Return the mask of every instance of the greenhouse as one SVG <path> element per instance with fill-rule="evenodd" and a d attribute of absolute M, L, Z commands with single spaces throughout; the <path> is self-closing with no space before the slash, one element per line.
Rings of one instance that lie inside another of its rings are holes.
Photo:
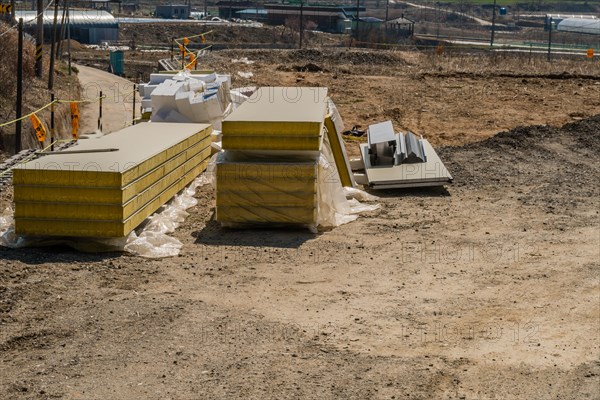
<path fill-rule="evenodd" d="M 559 22 L 556 28 L 559 31 L 571 32 L 591 34 L 600 35 L 600 19 L 594 19 L 566 18 Z"/>

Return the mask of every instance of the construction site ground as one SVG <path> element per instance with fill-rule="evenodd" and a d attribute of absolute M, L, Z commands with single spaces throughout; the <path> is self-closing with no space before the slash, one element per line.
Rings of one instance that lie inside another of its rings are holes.
<path fill-rule="evenodd" d="M 125 254 L 85 254 L 62 247 L 11 250 L 0 247 L 0 391 L 6 398 L 25 399 L 297 399 L 595 399 L 600 397 L 600 269 L 600 72 L 597 64 L 534 61 L 479 57 L 436 57 L 420 53 L 303 51 L 215 51 L 204 61 L 215 70 L 233 72 L 235 86 L 256 85 L 327 86 L 348 127 L 391 119 L 397 129 L 410 129 L 430 140 L 456 181 L 448 188 L 379 191 L 381 209 L 335 229 L 315 234 L 300 230 L 227 230 L 214 221 L 214 189 L 205 185 L 196 194 L 199 203 L 173 235 L 184 244 L 180 257 L 152 261 Z M 10 206 L 12 193 L 9 189 L 0 193 L 0 208 Z M 357 139 L 346 142 L 350 154 L 357 154 Z M 241 78 L 236 72 L 254 72 L 251 79 Z M 231 61 L 246 56 L 252 64 Z"/>

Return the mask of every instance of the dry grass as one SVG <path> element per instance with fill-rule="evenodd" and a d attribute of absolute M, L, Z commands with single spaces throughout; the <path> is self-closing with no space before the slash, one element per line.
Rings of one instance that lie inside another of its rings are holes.
<path fill-rule="evenodd" d="M 580 76 L 585 75 L 600 77 L 600 63 L 591 61 L 582 56 L 580 58 L 553 56 L 552 62 L 548 62 L 545 54 L 514 53 L 490 52 L 482 51 L 476 54 L 443 51 L 442 55 L 437 55 L 433 52 L 423 53 L 420 60 L 427 60 L 421 64 L 424 72 L 441 71 L 446 72 L 495 75 L 500 74 L 509 74 L 517 76 L 524 75 L 540 75 L 567 74 Z"/>
<path fill-rule="evenodd" d="M 0 93 L 5 95 L 16 92 L 17 61 L 18 47 L 18 33 L 16 28 L 6 33 L 2 38 L 2 46 L 0 46 L 0 76 L 3 76 L 0 80 Z M 23 43 L 23 72 L 25 80 L 25 86 L 34 75 L 35 49 L 35 44 L 25 39 Z M 0 33 L 9 29 L 9 25 L 0 21 Z"/>
<path fill-rule="evenodd" d="M 17 31 L 13 30 L 2 37 L 3 42 L 0 48 L 0 107 L 0 122 L 9 121 L 15 117 L 16 75 L 17 65 L 16 61 L 17 53 Z M 35 45 L 25 39 L 24 44 L 24 72 L 23 115 L 37 109 L 50 102 L 51 96 L 50 92 L 47 88 L 49 55 L 47 50 L 43 58 L 43 78 L 35 78 Z M 59 61 L 56 66 L 55 91 L 56 98 L 65 99 L 79 99 L 80 93 L 80 88 L 76 74 L 68 76 L 66 66 Z M 14 124 L 0 128 L 0 150 L 11 154 L 14 150 Z M 66 105 L 59 104 L 56 109 L 57 113 L 56 120 L 58 136 L 63 137 L 68 136 L 68 114 Z M 23 148 L 40 147 L 35 137 L 29 119 L 24 119 L 22 133 Z M 38 115 L 47 126 L 49 126 L 50 112 L 47 108 Z M 9 26 L 4 23 L 0 23 L 0 32 L 5 31 Z"/>

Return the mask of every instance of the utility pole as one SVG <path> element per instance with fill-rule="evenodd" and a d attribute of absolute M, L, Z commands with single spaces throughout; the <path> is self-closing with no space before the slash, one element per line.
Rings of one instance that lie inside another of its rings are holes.
<path fill-rule="evenodd" d="M 551 60 L 551 54 L 552 36 L 552 32 L 553 24 L 552 17 L 550 17 L 549 24 L 549 35 L 548 44 L 547 61 L 550 62 Z"/>
<path fill-rule="evenodd" d="M 60 36 L 57 47 L 56 52 L 56 58 L 58 59 L 62 59 L 63 42 L 65 38 L 65 32 L 66 26 L 65 28 L 66 14 L 67 4 L 68 0 L 65 0 L 63 7 L 60 28 Z"/>
<path fill-rule="evenodd" d="M 11 26 L 12 24 L 15 20 L 15 15 L 16 9 L 15 11 L 16 2 L 15 0 L 11 0 L 11 11 L 10 22 Z"/>
<path fill-rule="evenodd" d="M 300 2 L 300 32 L 299 45 L 299 49 L 302 49 L 303 41 L 303 32 L 304 28 L 303 17 L 303 7 L 304 1 L 302 0 Z"/>
<path fill-rule="evenodd" d="M 389 16 L 389 0 L 386 0 L 386 5 L 385 22 L 387 23 Z"/>
<path fill-rule="evenodd" d="M 23 19 L 19 17 L 18 28 L 18 47 L 17 70 L 17 82 L 16 105 L 16 115 L 17 121 L 15 127 L 15 154 L 21 152 L 21 138 L 22 122 L 20 118 L 22 117 L 22 92 L 23 70 Z"/>
<path fill-rule="evenodd" d="M 49 91 L 53 89 L 54 77 L 55 53 L 57 30 L 58 6 L 59 0 L 55 0 L 54 9 L 54 14 L 52 36 L 51 47 L 49 64 L 48 87 Z"/>
<path fill-rule="evenodd" d="M 69 0 L 67 0 L 67 25 L 68 23 L 67 31 L 67 35 L 68 43 L 67 41 L 68 62 L 68 74 L 70 75 L 72 74 L 71 61 L 71 30 L 70 11 L 70 7 Z"/>
<path fill-rule="evenodd" d="M 359 12 L 360 4 L 360 0 L 357 0 L 356 19 L 356 39 L 358 43 L 360 40 L 360 15 L 359 17 L 360 10 Z"/>
<path fill-rule="evenodd" d="M 492 23 L 491 34 L 490 47 L 493 47 L 494 42 L 495 30 L 496 9 L 496 0 L 494 0 L 493 8 Z"/>
<path fill-rule="evenodd" d="M 35 72 L 37 77 L 41 79 L 43 72 L 42 68 L 43 66 L 43 57 L 42 59 L 43 51 L 43 22 L 44 0 L 37 0 L 37 6 L 36 39 L 35 65 Z"/>

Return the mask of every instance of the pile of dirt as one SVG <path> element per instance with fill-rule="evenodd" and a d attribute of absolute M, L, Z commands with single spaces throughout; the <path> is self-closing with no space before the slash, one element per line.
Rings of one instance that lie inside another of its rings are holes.
<path fill-rule="evenodd" d="M 458 147 L 447 147 L 439 149 L 440 156 L 455 178 L 455 184 L 459 186 L 478 187 L 508 183 L 536 189 L 523 193 L 519 198 L 522 204 L 547 206 L 550 212 L 559 207 L 573 207 L 583 198 L 597 196 L 598 187 L 597 178 L 600 173 L 600 114 L 558 127 L 539 125 L 517 128 L 499 133 L 485 140 Z"/>
<path fill-rule="evenodd" d="M 270 63 L 274 62 L 285 63 L 314 63 L 316 64 L 327 63 L 376 66 L 406 65 L 407 63 L 398 53 L 377 51 L 362 50 L 332 49 L 310 49 L 276 50 L 278 51 L 260 49 L 244 51 L 244 55 L 253 60 Z M 239 50 L 234 52 L 239 55 Z"/>
<path fill-rule="evenodd" d="M 592 117 L 571 123 L 566 124 L 559 128 L 546 125 L 523 126 L 507 131 L 501 132 L 483 141 L 465 146 L 467 148 L 475 148 L 480 147 L 492 149 L 504 149 L 508 148 L 525 150 L 541 146 L 564 135 L 568 135 L 583 147 L 593 150 L 600 154 L 600 114 Z"/>
<path fill-rule="evenodd" d="M 119 38 L 123 41 L 129 41 L 134 40 L 136 44 L 141 45 L 147 44 L 169 46 L 172 38 L 179 38 L 197 35 L 201 33 L 210 31 L 210 34 L 206 35 L 206 44 L 254 43 L 257 44 L 285 44 L 295 40 L 294 38 L 283 34 L 280 27 L 267 27 L 259 28 L 241 25 L 237 26 L 206 26 L 200 23 L 194 22 L 184 23 L 154 24 L 152 23 L 120 24 L 120 29 Z M 202 44 L 200 38 L 194 38 L 191 43 L 198 45 Z"/>

